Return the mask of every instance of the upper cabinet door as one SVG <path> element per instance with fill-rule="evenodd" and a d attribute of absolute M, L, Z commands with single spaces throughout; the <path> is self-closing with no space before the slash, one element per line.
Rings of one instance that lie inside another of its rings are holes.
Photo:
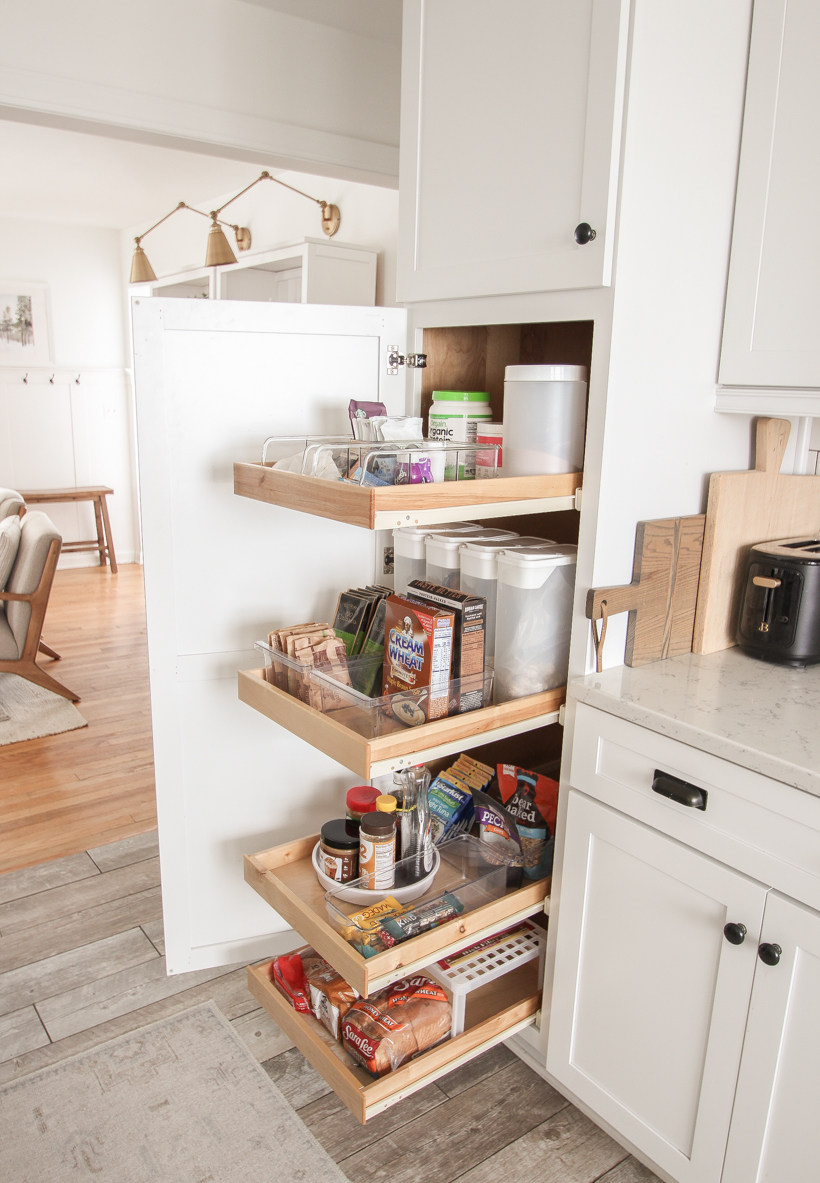
<path fill-rule="evenodd" d="M 820 42 L 820 5 L 814 0 L 755 0 L 747 89 L 719 381 L 731 385 L 820 387 L 820 222 L 815 212 L 820 183 L 820 75 L 817 65 L 817 47 Z"/>
<path fill-rule="evenodd" d="M 628 24 L 628 0 L 518 0 L 510 5 L 494 0 L 404 0 L 399 233 L 397 295 L 400 302 L 603 286 L 610 284 Z M 595 239 L 579 246 L 574 231 L 584 222 L 595 230 Z"/>

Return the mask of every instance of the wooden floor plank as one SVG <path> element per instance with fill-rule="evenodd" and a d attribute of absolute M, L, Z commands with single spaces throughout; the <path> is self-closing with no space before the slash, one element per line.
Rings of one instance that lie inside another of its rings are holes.
<path fill-rule="evenodd" d="M 87 853 L 83 852 L 65 858 L 27 868 L 0 876 L 0 904 L 15 900 L 99 874 L 99 869 Z"/>
<path fill-rule="evenodd" d="M 437 1084 L 432 1084 L 371 1119 L 364 1126 L 359 1122 L 335 1094 L 331 1092 L 298 1110 L 299 1116 L 330 1155 L 344 1170 L 344 1159 L 392 1134 L 401 1127 L 424 1115 L 431 1121 L 436 1121 L 430 1113 L 447 1100 L 447 1096 Z"/>
<path fill-rule="evenodd" d="M 327 1083 L 298 1050 L 294 1047 L 262 1064 L 264 1069 L 282 1092 L 293 1108 L 298 1110 L 324 1096 L 331 1091 Z"/>
<path fill-rule="evenodd" d="M 233 1020 L 231 1024 L 235 1031 L 247 1045 L 256 1059 L 261 1063 L 275 1057 L 293 1046 L 292 1041 L 277 1025 L 264 1009 L 260 1008 L 246 1015 Z"/>
<path fill-rule="evenodd" d="M 626 1157 L 626 1151 L 572 1105 L 567 1105 L 561 1111 L 460 1177 L 459 1183 L 519 1183 L 523 1178 L 537 1179 L 539 1183 L 593 1183 Z"/>
<path fill-rule="evenodd" d="M 157 857 L 159 852 L 157 831 L 154 830 L 131 838 L 90 849 L 86 852 L 101 871 L 105 872 Z"/>
<path fill-rule="evenodd" d="M 0 1062 L 14 1059 L 49 1043 L 49 1038 L 33 1006 L 29 1006 L 4 1015 L 0 1016 Z"/>
<path fill-rule="evenodd" d="M 0 906 L 0 943 L 14 933 L 47 923 L 62 917 L 76 916 L 103 903 L 132 896 L 159 885 L 160 880 L 159 861 L 156 857 L 11 901 Z"/>
<path fill-rule="evenodd" d="M 23 966 L 0 975 L 0 1013 L 6 1013 L 26 1005 L 39 1003 L 46 999 L 106 977 L 111 974 L 160 957 L 157 950 L 140 928 L 134 928 L 105 939 Z"/>
<path fill-rule="evenodd" d="M 403 1126 L 388 1137 L 345 1159 L 343 1169 L 352 1183 L 374 1183 L 388 1179 L 392 1183 L 451 1183 L 567 1106 L 568 1102 L 518 1059 L 514 1063 L 436 1108 L 433 1121 L 423 1116 Z M 539 1178 L 536 1172 L 518 1173 L 515 1183 L 522 1178 Z"/>
<path fill-rule="evenodd" d="M 160 955 L 165 956 L 164 923 L 162 916 L 158 919 L 141 925 L 142 930 L 160 954 Z"/>
<path fill-rule="evenodd" d="M 38 1004 L 37 1010 L 50 1038 L 55 1042 L 174 995 L 227 974 L 240 967 L 235 966 L 201 970 L 190 974 L 167 976 L 165 958 L 155 958 L 47 999 Z"/>
<path fill-rule="evenodd" d="M 661 1183 L 657 1176 L 650 1170 L 631 1156 L 630 1156 L 612 1170 L 601 1176 L 597 1183 Z"/>
<path fill-rule="evenodd" d="M 43 667 L 82 696 L 79 708 L 90 726 L 77 731 L 0 747 L 0 783 L 10 789 L 0 797 L 0 872 L 28 867 L 156 829 L 156 813 L 142 573 L 141 565 L 122 565 L 115 577 L 106 568 L 92 567 L 57 571 L 44 626 L 44 640 L 63 655 L 59 663 L 42 660 Z"/>

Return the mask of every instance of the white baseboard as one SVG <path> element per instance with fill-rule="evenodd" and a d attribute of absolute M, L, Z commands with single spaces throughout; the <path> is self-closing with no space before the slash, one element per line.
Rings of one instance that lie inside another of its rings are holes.
<path fill-rule="evenodd" d="M 82 552 L 78 553 L 70 553 L 61 555 L 58 564 L 58 570 L 99 566 L 99 555 L 95 552 Z M 117 551 L 117 565 L 132 564 L 141 564 L 141 554 L 133 551 Z"/>

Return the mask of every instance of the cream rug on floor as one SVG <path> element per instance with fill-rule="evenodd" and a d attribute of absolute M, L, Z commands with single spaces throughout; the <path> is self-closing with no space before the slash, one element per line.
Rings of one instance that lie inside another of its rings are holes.
<path fill-rule="evenodd" d="M 87 722 L 71 701 L 33 684 L 14 674 L 0 673 L 0 746 L 35 738 L 58 734 L 87 726 Z"/>
<path fill-rule="evenodd" d="M 212 1002 L 207 1003 L 122 1037 L 19 1080 L 0 1089 L 0 1178 L 18 1183 L 90 1179 L 100 1183 L 220 1183 L 346 1183 L 344 1175 L 305 1126 Z"/>

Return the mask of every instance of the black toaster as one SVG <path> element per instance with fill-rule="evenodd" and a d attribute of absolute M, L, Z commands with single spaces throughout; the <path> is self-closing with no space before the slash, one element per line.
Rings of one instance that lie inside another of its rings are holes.
<path fill-rule="evenodd" d="M 820 662 L 820 538 L 801 537 L 753 545 L 749 555 L 740 611 L 737 639 L 740 646 L 747 653 L 769 661 L 800 667 Z"/>

